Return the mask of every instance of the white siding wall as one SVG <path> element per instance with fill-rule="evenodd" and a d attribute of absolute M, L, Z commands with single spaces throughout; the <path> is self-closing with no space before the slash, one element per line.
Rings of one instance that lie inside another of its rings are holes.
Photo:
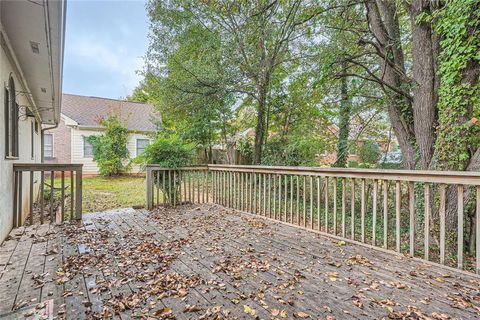
<path fill-rule="evenodd" d="M 72 163 L 79 163 L 83 164 L 83 174 L 98 174 L 99 172 L 98 167 L 95 161 L 93 161 L 93 158 L 84 158 L 84 152 L 83 137 L 93 135 L 99 135 L 103 133 L 101 131 L 81 129 L 77 128 L 73 128 L 71 131 L 71 149 Z M 133 133 L 129 135 L 127 146 L 131 158 L 134 158 L 136 155 L 136 139 L 148 139 L 148 136 L 144 134 Z M 142 172 L 140 167 L 134 165 L 131 169 L 131 173 L 138 173 Z"/>
<path fill-rule="evenodd" d="M 13 67 L 6 54 L 3 48 L 0 48 L 0 81 L 1 85 L 0 92 L 0 243 L 6 238 L 13 225 L 13 163 L 37 163 L 41 162 L 41 130 L 40 126 L 38 134 L 34 134 L 34 158 L 31 157 L 31 124 L 34 119 L 25 117 L 24 107 L 20 109 L 19 132 L 19 160 L 5 160 L 5 137 L 4 88 L 8 86 L 9 77 L 12 73 L 15 83 L 17 92 L 23 91 L 20 75 L 16 74 Z M 23 181 L 23 218 L 25 218 L 28 209 L 29 201 L 29 181 L 28 174 L 24 174 Z M 17 93 L 17 101 L 20 106 L 28 106 L 29 103 L 24 94 Z M 39 180 L 36 176 L 34 180 L 36 190 L 39 185 Z"/>

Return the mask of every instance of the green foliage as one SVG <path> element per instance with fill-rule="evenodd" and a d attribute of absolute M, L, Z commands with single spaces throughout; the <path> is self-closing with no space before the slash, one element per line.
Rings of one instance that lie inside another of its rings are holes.
<path fill-rule="evenodd" d="M 439 118 L 438 137 L 436 145 L 436 150 L 440 168 L 454 170 L 464 170 L 470 158 L 470 152 L 480 146 L 480 129 L 476 126 L 474 117 L 478 117 L 480 113 L 480 86 L 478 79 L 471 81 L 464 81 L 468 68 L 475 64 L 480 63 L 480 4 L 474 0 L 463 0 L 459 1 L 448 1 L 446 5 L 435 13 L 435 28 L 442 37 L 441 44 L 442 50 L 439 56 L 440 65 L 439 72 L 441 79 L 438 108 L 439 112 Z"/>
<path fill-rule="evenodd" d="M 248 163 L 252 163 L 253 159 L 254 151 L 253 145 L 253 141 L 250 140 L 252 139 L 243 138 L 238 141 L 236 146 L 237 150 L 241 155 L 247 164 Z"/>
<path fill-rule="evenodd" d="M 284 139 L 274 138 L 266 143 L 262 164 L 267 165 L 299 166 L 314 166 L 318 165 L 317 156 L 325 150 L 325 142 L 321 139 L 312 139 L 312 137 L 291 136 L 286 140 Z"/>
<path fill-rule="evenodd" d="M 112 176 L 119 175 L 128 170 L 128 165 L 127 161 L 129 157 L 129 152 L 127 148 L 128 135 L 128 131 L 124 124 L 118 115 L 112 113 L 110 116 L 100 121 L 100 124 L 106 128 L 104 134 L 97 136 L 90 136 L 86 138 L 93 148 L 93 160 L 97 162 L 100 174 L 104 176 Z"/>
<path fill-rule="evenodd" d="M 141 165 L 156 164 L 161 167 L 174 169 L 185 166 L 191 165 L 193 162 L 195 151 L 194 146 L 188 143 L 177 134 L 164 132 L 160 132 L 152 143 L 148 145 L 143 153 L 133 160 Z M 166 203 L 173 203 L 173 199 L 176 195 L 176 200 L 178 204 L 180 194 L 179 189 L 181 183 L 180 176 L 177 171 L 175 175 L 175 184 L 170 180 L 173 179 L 173 175 L 159 175 L 154 177 L 154 183 L 159 185 L 162 190 Z M 176 189 L 172 186 L 176 184 Z"/>
<path fill-rule="evenodd" d="M 192 163 L 194 158 L 194 146 L 187 143 L 176 134 L 171 134 L 163 132 L 157 134 L 157 136 L 154 141 L 147 146 L 144 152 L 135 159 L 135 163 L 145 164 L 156 164 L 166 168 L 176 168 L 193 164 Z"/>
<path fill-rule="evenodd" d="M 372 165 L 377 163 L 381 154 L 381 151 L 379 145 L 374 141 L 369 140 L 364 142 L 359 151 L 359 155 L 362 162 L 368 164 L 372 164 Z"/>

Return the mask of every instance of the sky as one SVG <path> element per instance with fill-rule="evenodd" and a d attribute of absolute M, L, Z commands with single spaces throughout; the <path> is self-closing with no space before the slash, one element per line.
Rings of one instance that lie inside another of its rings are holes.
<path fill-rule="evenodd" d="M 136 71 L 141 70 L 143 65 L 143 60 L 148 44 L 148 20 L 145 8 L 145 0 L 125 0 L 121 1 L 113 0 L 94 1 L 90 0 L 68 0 L 67 6 L 63 84 L 63 92 L 82 95 L 103 97 L 117 99 L 129 95 L 142 78 Z"/>

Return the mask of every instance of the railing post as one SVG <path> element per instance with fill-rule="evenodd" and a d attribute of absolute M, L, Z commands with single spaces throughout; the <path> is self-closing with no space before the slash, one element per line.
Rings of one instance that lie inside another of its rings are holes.
<path fill-rule="evenodd" d="M 153 172 L 152 168 L 147 166 L 146 177 L 146 202 L 148 211 L 153 209 L 153 186 L 152 182 L 153 182 L 152 176 L 152 172 Z"/>
<path fill-rule="evenodd" d="M 77 220 L 81 220 L 82 218 L 82 170 L 82 166 L 80 166 L 80 167 L 76 169 L 76 177 L 75 181 L 76 185 L 75 196 L 76 203 L 75 204 L 75 219 Z"/>

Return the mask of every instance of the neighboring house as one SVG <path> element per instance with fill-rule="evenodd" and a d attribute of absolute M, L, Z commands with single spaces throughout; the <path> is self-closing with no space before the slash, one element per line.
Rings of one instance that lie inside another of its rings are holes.
<path fill-rule="evenodd" d="M 98 123 L 103 119 L 114 113 L 124 120 L 129 133 L 129 137 L 127 145 L 131 159 L 141 154 L 150 141 L 152 135 L 156 130 L 156 118 L 154 106 L 148 104 L 103 98 L 67 94 L 63 94 L 61 120 L 58 127 L 45 132 L 44 143 L 44 155 L 46 163 L 83 163 L 83 173 L 89 175 L 95 175 L 99 173 L 99 168 L 94 160 L 92 147 L 86 138 L 92 135 L 101 135 L 105 129 Z M 133 166 L 130 173 L 141 173 L 141 167 Z"/>
<path fill-rule="evenodd" d="M 0 1 L 0 79 L 3 86 L 0 91 L 0 100 L 3 105 L 0 110 L 0 243 L 5 239 L 13 225 L 13 165 L 19 163 L 41 163 L 42 125 L 55 125 L 60 118 L 65 20 L 65 2 L 44 0 L 40 5 L 35 1 L 19 0 L 17 1 Z M 24 196 L 20 201 L 22 222 L 28 209 L 30 181 L 24 181 L 22 188 Z M 38 176 L 34 176 L 33 189 L 38 190 L 39 185 Z"/>
<path fill-rule="evenodd" d="M 351 161 L 361 162 L 362 160 L 358 154 L 360 150 L 367 141 L 372 140 L 376 142 L 379 148 L 382 153 L 398 151 L 398 142 L 395 136 L 393 135 L 388 139 L 388 133 L 384 133 L 385 138 L 373 138 L 369 139 L 365 138 L 357 138 L 360 134 L 358 131 L 350 129 L 349 148 L 349 153 L 347 157 L 347 163 Z M 327 165 L 329 166 L 334 164 L 337 158 L 336 148 L 332 150 L 319 155 L 318 159 L 321 165 Z M 339 132 L 339 128 L 334 123 L 328 127 L 330 133 L 334 135 L 338 140 Z"/>

